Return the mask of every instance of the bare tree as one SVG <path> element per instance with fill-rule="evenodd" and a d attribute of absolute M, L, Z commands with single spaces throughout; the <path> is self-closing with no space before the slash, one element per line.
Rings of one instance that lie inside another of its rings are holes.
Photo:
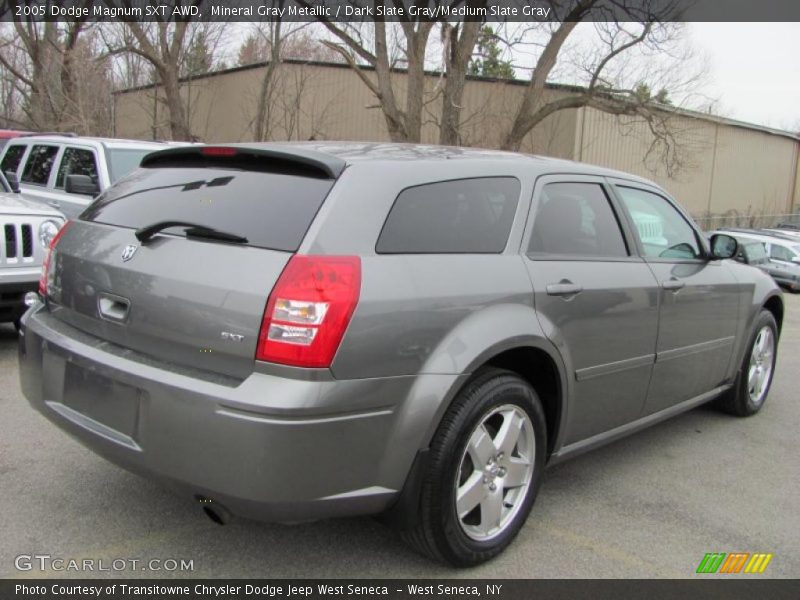
<path fill-rule="evenodd" d="M 181 94 L 181 75 L 193 75 L 195 66 L 187 64 L 197 59 L 210 68 L 213 64 L 213 55 L 224 29 L 224 23 L 212 23 L 192 22 L 168 17 L 157 17 L 154 22 L 129 21 L 107 30 L 109 53 L 114 55 L 129 54 L 137 55 L 150 64 L 163 92 L 163 101 L 167 108 L 170 134 L 174 140 L 193 140 L 190 122 L 190 113 Z M 201 0 L 190 0 L 186 5 L 197 5 Z M 193 72 L 186 72 L 185 67 L 191 68 Z"/>
<path fill-rule="evenodd" d="M 529 82 L 516 109 L 510 126 L 501 144 L 504 149 L 518 150 L 525 137 L 541 122 L 561 110 L 590 107 L 612 115 L 636 119 L 646 123 L 653 140 L 651 151 L 660 153 L 669 171 L 679 167 L 679 142 L 671 125 L 674 109 L 671 98 L 697 84 L 702 75 L 702 69 L 693 69 L 689 63 L 690 56 L 679 44 L 682 32 L 681 25 L 670 22 L 678 13 L 679 3 L 673 0 L 571 0 L 565 3 L 551 3 L 560 20 L 542 34 L 540 27 L 536 44 L 538 48 Z M 571 74 L 570 79 L 580 85 L 571 91 L 553 95 L 547 93 L 547 85 L 558 65 Z M 593 21 L 594 35 L 591 44 L 568 45 L 581 23 Z"/>
<path fill-rule="evenodd" d="M 497 145 L 516 151 L 537 125 L 562 110 L 589 107 L 624 119 L 644 122 L 653 140 L 652 149 L 672 170 L 680 167 L 680 143 L 672 122 L 676 103 L 680 104 L 682 93 L 697 85 L 703 72 L 690 67 L 687 54 L 681 50 L 682 30 L 677 20 L 680 0 L 551 0 L 549 4 L 557 20 L 521 25 L 524 35 L 506 37 L 507 59 L 531 59 L 530 81 L 504 121 Z M 482 24 L 479 20 L 460 23 L 441 22 L 439 40 L 431 34 L 435 23 L 404 20 L 392 24 L 377 20 L 373 23 L 337 23 L 318 17 L 333 39 L 324 43 L 338 51 L 377 99 L 392 141 L 419 142 L 424 116 L 438 126 L 440 144 L 464 144 L 464 126 L 474 115 L 463 115 L 463 95 L 470 59 L 474 53 Z M 425 66 L 434 63 L 435 50 L 441 50 L 439 83 L 426 86 Z M 553 93 L 549 84 L 555 75 L 563 75 L 573 86 Z M 461 0 L 466 6 L 475 7 L 486 4 L 480 0 Z M 399 70 L 405 79 L 402 86 L 397 84 Z M 519 72 L 528 65 L 518 65 Z"/>
<path fill-rule="evenodd" d="M 96 31 L 89 28 L 77 43 L 71 53 L 71 60 L 68 66 L 73 83 L 70 93 L 64 97 L 64 106 L 60 124 L 60 128 L 86 135 L 106 136 L 110 134 L 113 128 L 112 95 L 114 80 L 112 61 L 105 54 L 105 49 Z"/>
<path fill-rule="evenodd" d="M 132 21 L 124 24 L 119 31 L 120 36 L 116 43 L 111 44 L 111 53 L 129 53 L 138 55 L 151 64 L 155 74 L 164 92 L 164 98 L 169 114 L 169 125 L 172 138 L 178 140 L 191 140 L 191 133 L 187 110 L 180 93 L 180 67 L 186 44 L 189 23 L 185 21 L 173 23 L 165 21 L 146 23 Z"/>
<path fill-rule="evenodd" d="M 288 60 L 331 63 L 343 63 L 340 53 L 326 45 L 310 27 L 311 23 L 304 23 L 300 25 L 293 23 L 283 23 L 281 27 L 281 60 Z M 270 23 L 260 23 L 247 36 L 238 49 L 236 62 L 239 66 L 243 66 L 268 62 L 272 54 L 274 27 L 269 27 L 278 21 L 274 21 Z"/>
<path fill-rule="evenodd" d="M 67 108 L 75 101 L 77 83 L 74 72 L 74 56 L 81 34 L 87 26 L 84 18 L 78 18 L 67 23 L 26 21 L 15 20 L 3 37 L 0 53 L 0 64 L 8 77 L 15 79 L 14 87 L 23 100 L 25 118 L 30 127 L 38 129 L 61 129 Z"/>
<path fill-rule="evenodd" d="M 483 23 L 479 21 L 467 21 L 460 24 L 452 25 L 442 22 L 443 51 L 445 66 L 445 82 L 443 88 L 439 143 L 447 145 L 460 145 L 463 141 L 461 133 L 463 96 L 469 64 L 479 36 Z"/>
<path fill-rule="evenodd" d="M 308 77 L 304 74 L 290 81 L 281 70 L 285 59 L 330 62 L 341 60 L 340 54 L 314 37 L 308 30 L 309 23 L 283 23 L 279 18 L 270 22 L 260 23 L 253 28 L 238 50 L 238 64 L 265 63 L 255 101 L 255 114 L 252 124 L 253 140 L 260 141 L 271 139 L 274 127 L 280 123 L 290 140 L 298 128 L 296 121 L 300 116 L 301 101 Z"/>
<path fill-rule="evenodd" d="M 421 138 L 425 89 L 425 64 L 429 38 L 435 23 L 431 21 L 420 21 L 402 20 L 397 24 L 387 24 L 384 20 L 376 19 L 373 24 L 359 23 L 336 23 L 324 16 L 318 16 L 319 20 L 334 37 L 336 41 L 328 40 L 322 42 L 332 49 L 338 52 L 377 99 L 385 120 L 390 137 L 393 141 L 418 142 Z M 394 79 L 395 70 L 401 63 L 405 68 L 405 102 L 399 101 Z M 305 0 L 297 0 L 300 4 L 311 5 Z M 403 44 L 395 43 L 402 37 Z M 369 70 L 362 68 L 368 66 Z"/>
<path fill-rule="evenodd" d="M 270 109 L 273 103 L 272 98 L 275 86 L 273 84 L 281 59 L 283 39 L 282 24 L 281 20 L 276 20 L 266 25 L 266 30 L 259 28 L 262 43 L 266 48 L 268 61 L 260 83 L 257 99 L 256 114 L 253 126 L 253 136 L 255 141 L 263 141 L 269 139 Z"/>
<path fill-rule="evenodd" d="M 0 109 L 3 115 L 4 126 L 10 128 L 21 128 L 28 127 L 29 123 L 24 110 L 29 98 L 29 86 L 13 73 L 27 72 L 27 62 L 24 49 L 20 44 L 14 43 L 14 36 L 4 31 L 0 45 L 0 54 L 3 58 L 0 62 Z M 10 68 L 6 68 L 4 64 L 10 64 Z M 9 24 L 8 28 L 13 31 Z"/>

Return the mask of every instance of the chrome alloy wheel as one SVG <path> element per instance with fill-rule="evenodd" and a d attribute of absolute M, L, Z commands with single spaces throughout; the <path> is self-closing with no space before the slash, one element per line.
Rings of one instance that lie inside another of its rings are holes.
<path fill-rule="evenodd" d="M 455 483 L 455 497 L 457 517 L 464 533 L 474 541 L 489 541 L 503 532 L 523 505 L 533 477 L 535 457 L 535 436 L 532 422 L 525 411 L 515 405 L 504 405 L 493 409 L 483 416 L 471 434 L 461 460 Z"/>
<path fill-rule="evenodd" d="M 749 363 L 748 376 L 748 392 L 751 402 L 757 406 L 763 402 L 767 392 L 774 361 L 775 339 L 772 329 L 765 325 L 759 331 L 754 342 Z"/>

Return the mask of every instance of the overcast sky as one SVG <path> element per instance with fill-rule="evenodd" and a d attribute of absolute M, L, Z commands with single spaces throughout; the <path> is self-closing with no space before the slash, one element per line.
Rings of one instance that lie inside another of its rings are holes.
<path fill-rule="evenodd" d="M 707 94 L 720 100 L 720 105 L 716 112 L 725 116 L 778 128 L 800 130 L 800 23 L 692 23 L 689 30 L 694 47 L 708 54 L 711 80 L 707 85 Z"/>

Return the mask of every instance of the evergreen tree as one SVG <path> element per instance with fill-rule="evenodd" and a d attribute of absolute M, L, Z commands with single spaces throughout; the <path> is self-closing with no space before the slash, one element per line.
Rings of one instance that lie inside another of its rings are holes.
<path fill-rule="evenodd" d="M 502 59 L 502 51 L 495 33 L 490 25 L 485 25 L 480 31 L 476 45 L 477 49 L 469 64 L 468 70 L 471 75 L 490 78 L 515 79 L 515 72 L 511 61 Z"/>

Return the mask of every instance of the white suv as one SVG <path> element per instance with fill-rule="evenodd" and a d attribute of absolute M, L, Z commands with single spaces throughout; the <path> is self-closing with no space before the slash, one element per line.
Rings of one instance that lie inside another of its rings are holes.
<path fill-rule="evenodd" d="M 13 187 L 17 187 L 27 198 L 47 205 L 58 210 L 71 219 L 79 215 L 94 198 L 112 184 L 136 168 L 146 154 L 169 147 L 171 143 L 71 136 L 67 135 L 36 135 L 14 138 L 2 150 L 0 167 Z"/>
<path fill-rule="evenodd" d="M 20 195 L 12 192 L 4 177 L 0 173 L 0 323 L 12 322 L 19 328 L 19 320 L 26 309 L 24 301 L 26 293 L 39 290 L 41 270 L 49 245 L 64 223 L 64 219 L 57 211 L 26 200 Z"/>

